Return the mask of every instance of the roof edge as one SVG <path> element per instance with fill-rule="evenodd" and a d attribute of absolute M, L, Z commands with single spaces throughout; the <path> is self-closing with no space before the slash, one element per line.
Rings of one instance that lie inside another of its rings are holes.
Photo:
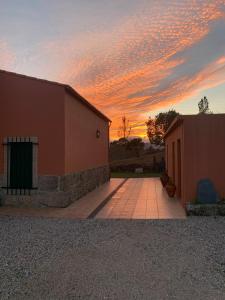
<path fill-rule="evenodd" d="M 175 117 L 175 118 L 165 133 L 163 137 L 164 138 L 168 136 L 171 132 L 173 130 L 179 126 L 183 121 L 184 119 L 182 115 L 179 115 Z"/>
<path fill-rule="evenodd" d="M 112 121 L 99 110 L 93 105 L 89 102 L 75 90 L 69 85 L 64 84 L 66 85 L 64 85 L 66 91 L 67 91 L 74 96 L 74 97 L 79 99 L 81 103 L 82 102 L 85 105 L 91 110 L 94 112 L 100 117 L 109 122 L 111 122 Z"/>
<path fill-rule="evenodd" d="M 65 90 L 69 92 L 77 99 L 91 110 L 97 115 L 108 122 L 113 122 L 99 110 L 87 100 L 71 87 L 70 85 L 53 81 L 48 80 L 35 77 L 22 74 L 14 72 L 4 70 L 0 69 L 0 73 L 5 73 L 7 74 L 16 76 L 21 77 L 26 79 L 30 79 L 40 81 L 46 83 L 57 85 L 63 87 L 64 87 Z"/>
<path fill-rule="evenodd" d="M 54 81 L 52 81 L 45 79 L 32 76 L 22 74 L 14 72 L 8 71 L 1 69 L 0 68 L 0 73 L 5 73 L 11 75 L 18 76 L 16 77 L 21 77 L 27 79 L 35 80 L 40 81 L 45 83 L 54 84 L 60 86 L 65 86 L 65 84 Z"/>
<path fill-rule="evenodd" d="M 212 114 L 197 114 L 181 115 L 181 114 L 176 117 L 171 124 L 165 133 L 163 137 L 165 138 L 166 137 L 176 128 L 184 121 L 189 119 L 198 118 L 215 118 L 217 116 L 223 116 L 225 119 L 225 113 L 214 113 Z"/>

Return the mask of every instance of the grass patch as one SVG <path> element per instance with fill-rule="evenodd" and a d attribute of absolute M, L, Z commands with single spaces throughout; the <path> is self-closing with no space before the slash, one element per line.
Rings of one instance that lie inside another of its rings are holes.
<path fill-rule="evenodd" d="M 111 178 L 147 178 L 160 177 L 161 174 L 159 173 L 142 173 L 126 172 L 111 172 Z"/>

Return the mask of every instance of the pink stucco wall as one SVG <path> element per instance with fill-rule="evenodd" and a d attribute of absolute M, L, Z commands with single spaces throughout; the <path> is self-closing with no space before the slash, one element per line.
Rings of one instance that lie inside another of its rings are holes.
<path fill-rule="evenodd" d="M 172 142 L 177 140 L 179 137 L 182 141 L 182 149 L 181 153 L 182 159 L 182 173 L 181 177 L 182 185 L 182 190 L 181 199 L 183 204 L 196 200 L 196 195 L 197 183 L 200 179 L 207 178 L 211 179 L 215 186 L 221 198 L 225 198 L 225 154 L 225 114 L 213 114 L 211 115 L 183 116 L 183 123 L 181 124 L 175 129 L 170 132 L 166 138 L 166 144 L 171 148 Z M 170 177 L 172 174 L 172 156 L 169 152 L 168 172 Z M 176 179 L 175 184 L 178 183 Z"/>
<path fill-rule="evenodd" d="M 8 137 L 13 137 L 17 136 L 24 137 L 28 136 L 33 137 L 38 137 L 38 175 L 62 175 L 78 171 L 95 168 L 95 167 L 108 165 L 108 146 L 109 139 L 108 130 L 109 122 L 94 112 L 86 105 L 80 102 L 80 100 L 70 94 L 65 86 L 12 73 L 4 72 L 0 71 L 0 158 L 0 175 L 4 170 L 3 138 Z M 100 129 L 100 138 L 96 139 L 96 130 Z"/>
<path fill-rule="evenodd" d="M 0 143 L 0 174 L 3 173 L 3 138 L 11 136 L 33 136 L 38 137 L 39 144 L 38 149 L 38 175 L 60 175 L 64 173 L 64 135 L 64 90 L 63 86 L 48 83 L 40 80 L 36 80 L 28 77 L 18 76 L 11 73 L 0 72 Z"/>
<path fill-rule="evenodd" d="M 65 133 L 66 131 L 65 140 L 65 172 L 70 173 L 87 169 L 108 165 L 109 137 L 108 123 L 93 112 L 80 102 L 75 100 L 73 96 L 66 92 L 65 97 Z M 100 138 L 96 138 L 96 131 L 100 130 Z"/>
<path fill-rule="evenodd" d="M 178 195 L 178 187 L 177 189 L 177 196 L 182 199 L 184 196 L 185 186 L 183 178 L 184 176 L 184 166 L 183 153 L 184 145 L 183 132 L 183 128 L 182 123 L 181 125 L 175 128 L 169 135 L 166 140 L 166 169 L 169 175 L 177 187 L 179 186 L 178 163 L 177 142 L 179 139 L 181 143 L 181 169 L 180 188 L 181 194 Z M 174 167 L 173 165 L 173 161 L 172 156 L 173 158 L 173 144 L 174 142 L 175 152 L 175 156 Z M 174 172 L 173 167 L 175 170 L 175 175 Z"/>
<path fill-rule="evenodd" d="M 185 149 L 185 164 L 184 168 L 188 170 L 185 177 L 187 189 L 185 195 L 184 201 L 187 202 L 196 198 L 196 182 L 203 178 L 207 178 L 211 179 L 215 186 L 221 197 L 225 197 L 225 154 L 225 115 L 202 115 L 195 118 L 187 118 L 184 123 Z"/>

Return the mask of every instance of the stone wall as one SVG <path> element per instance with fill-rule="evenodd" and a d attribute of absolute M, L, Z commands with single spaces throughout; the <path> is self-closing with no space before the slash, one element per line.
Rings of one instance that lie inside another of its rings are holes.
<path fill-rule="evenodd" d="M 4 186 L 3 185 L 3 174 L 0 174 L 0 187 Z"/>
<path fill-rule="evenodd" d="M 5 189 L 1 189 L 0 195 L 1 199 L 1 205 L 19 206 L 26 207 L 65 207 L 69 205 L 83 196 L 106 182 L 110 179 L 110 171 L 108 166 L 100 167 L 62 176 L 38 176 L 38 189 L 30 191 L 30 196 L 27 192 L 25 195 L 7 195 Z M 0 185 L 1 187 L 2 177 L 0 174 Z"/>
<path fill-rule="evenodd" d="M 223 200 L 215 204 L 190 204 L 190 203 L 186 205 L 186 209 L 187 215 L 192 216 L 225 216 L 225 200 Z"/>

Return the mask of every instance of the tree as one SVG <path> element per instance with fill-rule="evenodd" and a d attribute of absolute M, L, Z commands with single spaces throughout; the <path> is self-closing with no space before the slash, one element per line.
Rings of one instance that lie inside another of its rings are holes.
<path fill-rule="evenodd" d="M 156 126 L 160 127 L 163 132 L 163 134 L 167 131 L 169 127 L 175 118 L 175 117 L 179 115 L 179 113 L 174 110 L 170 110 L 167 112 L 162 112 L 157 115 L 156 116 Z"/>
<path fill-rule="evenodd" d="M 163 141 L 163 132 L 161 126 L 156 124 L 156 119 L 149 117 L 149 119 L 146 123 L 147 127 L 147 133 L 150 143 L 156 145 L 161 145 Z"/>
<path fill-rule="evenodd" d="M 125 117 L 127 116 L 123 116 L 122 119 L 122 123 L 120 127 L 119 128 L 118 133 L 118 137 L 122 138 L 124 140 L 128 140 L 126 139 L 130 136 L 131 130 L 130 121 Z"/>
<path fill-rule="evenodd" d="M 128 140 L 127 149 L 129 150 L 133 150 L 138 158 L 140 156 L 140 152 L 142 151 L 144 147 L 144 143 L 141 138 L 135 138 L 131 139 L 129 142 Z"/>
<path fill-rule="evenodd" d="M 147 135 L 149 139 L 150 143 L 155 135 L 155 119 L 154 119 L 150 117 L 149 118 L 147 122 L 146 121 L 147 131 Z"/>
<path fill-rule="evenodd" d="M 204 114 L 209 113 L 209 102 L 206 96 L 203 97 L 205 98 L 203 98 L 198 102 L 199 114 Z"/>
<path fill-rule="evenodd" d="M 179 115 L 179 113 L 174 110 L 170 110 L 167 112 L 162 112 L 157 115 L 156 115 L 155 119 L 149 117 L 149 119 L 146 123 L 147 127 L 147 134 L 151 144 L 158 145 L 163 145 L 164 143 L 163 137 L 165 133 L 168 129 L 171 124 L 177 115 Z"/>
<path fill-rule="evenodd" d="M 134 157 L 139 157 L 141 152 L 144 148 L 144 143 L 141 138 L 137 138 L 129 139 L 120 138 L 119 140 L 116 140 L 110 143 L 110 161 L 112 161 L 124 159 Z"/>

